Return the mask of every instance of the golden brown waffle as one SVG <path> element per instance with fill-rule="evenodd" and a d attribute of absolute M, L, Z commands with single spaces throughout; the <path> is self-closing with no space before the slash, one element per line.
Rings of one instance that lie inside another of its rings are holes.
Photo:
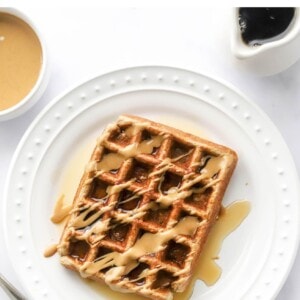
<path fill-rule="evenodd" d="M 136 293 L 157 300 L 173 299 L 173 292 L 183 291 L 189 283 L 195 265 L 208 234 L 218 215 L 224 193 L 237 161 L 237 156 L 233 150 L 167 126 L 134 116 L 121 115 L 115 124 L 109 125 L 98 141 L 89 163 L 82 178 L 73 203 L 73 208 L 58 246 L 62 265 L 79 272 L 81 276 L 104 282 L 114 290 Z"/>

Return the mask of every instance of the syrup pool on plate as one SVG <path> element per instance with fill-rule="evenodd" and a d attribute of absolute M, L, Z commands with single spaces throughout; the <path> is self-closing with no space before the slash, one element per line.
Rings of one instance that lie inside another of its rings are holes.
<path fill-rule="evenodd" d="M 170 126 L 197 136 L 204 138 L 208 138 L 208 132 L 200 127 L 199 126 L 199 125 L 190 120 L 176 116 L 177 117 L 172 117 L 168 115 L 160 115 L 157 119 L 156 121 L 163 124 Z"/>
<path fill-rule="evenodd" d="M 71 209 L 71 206 L 84 169 L 86 166 L 92 153 L 94 147 L 93 142 L 91 142 L 81 149 L 78 150 L 72 157 L 72 158 L 66 166 L 62 173 L 61 180 L 59 186 L 59 196 L 57 200 L 53 209 L 53 213 L 51 219 L 53 223 L 61 223 L 68 213 L 68 209 Z"/>

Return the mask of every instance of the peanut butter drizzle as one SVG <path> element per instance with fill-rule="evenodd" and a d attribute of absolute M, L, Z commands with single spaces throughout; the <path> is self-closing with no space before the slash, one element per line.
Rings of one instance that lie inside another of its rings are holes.
<path fill-rule="evenodd" d="M 180 156 L 173 159 L 167 158 L 163 160 L 159 165 L 158 163 L 156 170 L 150 173 L 149 176 L 150 177 L 152 177 L 161 174 L 165 172 L 172 167 L 174 162 L 178 161 L 183 158 L 191 154 L 192 150 L 191 150 L 186 153 Z"/>
<path fill-rule="evenodd" d="M 127 146 L 119 151 L 125 158 L 128 158 L 136 156 L 140 154 L 151 154 L 154 148 L 160 146 L 164 138 L 163 136 L 158 135 L 148 140 L 143 141 L 140 143 L 134 143 Z"/>
<path fill-rule="evenodd" d="M 42 48 L 39 40 L 36 34 L 28 24 L 19 18 L 7 13 L 0 12 L 0 94 L 0 110 L 8 109 L 22 100 L 32 90 L 38 79 L 42 64 Z"/>
<path fill-rule="evenodd" d="M 86 227 L 90 225 L 100 218 L 101 215 L 110 210 L 111 210 L 111 206 L 108 206 L 110 205 L 104 207 L 100 210 L 95 211 L 93 214 L 88 217 L 88 215 L 96 209 L 98 208 L 98 204 L 96 203 L 94 204 L 82 209 L 78 216 L 76 216 L 72 221 L 71 219 L 69 226 L 67 227 L 74 227 L 75 229 L 82 228 Z"/>
<path fill-rule="evenodd" d="M 149 140 L 142 141 L 141 143 L 134 143 L 129 145 L 122 149 L 120 149 L 118 153 L 109 153 L 103 156 L 101 160 L 97 165 L 97 170 L 106 172 L 112 170 L 120 168 L 123 162 L 127 159 L 135 156 L 141 154 L 148 154 L 152 153 L 153 149 L 160 146 L 164 138 L 164 137 L 158 135 Z M 132 134 L 135 133 L 136 126 L 131 126 L 126 130 Z M 129 131 L 130 127 L 132 129 Z"/>
<path fill-rule="evenodd" d="M 53 244 L 49 246 L 45 249 L 44 253 L 44 257 L 50 257 L 54 255 L 57 251 L 58 244 Z"/>
<path fill-rule="evenodd" d="M 110 186 L 107 187 L 106 192 L 108 196 L 121 192 L 122 190 L 130 186 L 134 180 L 133 178 L 132 180 L 130 180 L 124 183 L 118 185 Z"/>
<path fill-rule="evenodd" d="M 211 179 L 212 177 L 220 171 L 224 162 L 224 158 L 222 156 L 218 157 L 211 157 L 205 167 L 201 170 L 201 174 L 193 179 L 188 181 L 189 174 L 184 176 L 182 180 L 186 180 L 180 188 L 173 187 L 167 191 L 167 195 L 162 195 L 161 189 L 161 185 L 163 178 L 161 178 L 158 188 L 161 195 L 158 199 L 157 202 L 161 203 L 164 206 L 168 206 L 172 204 L 176 200 L 185 198 L 189 197 L 193 193 L 200 193 L 209 187 L 214 185 L 220 180 L 216 179 Z M 212 180 L 204 186 L 200 188 L 191 188 L 191 187 L 205 178 Z M 168 162 L 165 167 L 169 166 Z M 162 166 L 164 165 L 162 162 Z"/>
<path fill-rule="evenodd" d="M 212 177 L 219 172 L 222 168 L 224 163 L 224 158 L 221 156 L 217 156 L 219 157 L 211 157 L 208 161 L 205 167 L 201 170 L 201 175 L 202 173 L 205 177 L 210 178 Z"/>
<path fill-rule="evenodd" d="M 97 165 L 97 170 L 101 170 L 106 172 L 111 170 L 118 169 L 119 169 L 122 164 L 126 158 L 122 154 L 118 153 L 109 153 L 105 155 L 104 155 L 102 159 Z"/>
<path fill-rule="evenodd" d="M 51 217 L 51 221 L 54 223 L 59 223 L 63 221 L 69 214 L 72 208 L 72 204 L 64 204 L 65 196 L 63 193 L 58 199 L 55 205 L 53 213 Z"/>
<path fill-rule="evenodd" d="M 195 217 L 187 217 L 182 220 L 174 227 L 168 230 L 154 234 L 150 233 L 144 234 L 133 246 L 123 253 L 114 252 L 107 254 L 92 262 L 86 262 L 81 268 L 81 274 L 85 277 L 90 276 L 109 266 L 117 266 L 112 268 L 106 273 L 107 283 L 116 280 L 127 273 L 136 266 L 137 259 L 144 255 L 157 252 L 163 249 L 168 241 L 178 235 L 193 235 L 199 225 L 199 220 Z"/>
<path fill-rule="evenodd" d="M 90 240 L 88 239 L 95 234 L 96 238 L 93 239 L 93 243 L 96 243 L 103 239 L 105 235 L 104 232 L 107 232 L 109 229 L 109 219 L 105 219 L 107 220 L 96 222 L 90 229 L 86 230 L 86 231 L 82 237 L 82 239 Z"/>
<path fill-rule="evenodd" d="M 165 172 L 172 166 L 172 163 L 170 158 L 167 158 L 162 161 L 162 162 L 158 164 L 156 170 L 151 172 L 149 175 L 150 178 L 156 176 Z"/>
<path fill-rule="evenodd" d="M 134 126 L 129 126 L 129 127 L 125 129 L 125 134 L 129 137 L 131 137 L 135 135 L 145 127 L 143 124 L 138 124 Z"/>
<path fill-rule="evenodd" d="M 152 153 L 152 152 L 155 147 L 157 147 L 161 146 L 162 141 L 164 140 L 164 136 L 158 135 L 153 138 L 154 139 L 148 140 L 146 140 L 141 143 L 138 148 L 138 153 L 144 153 L 148 154 Z"/>

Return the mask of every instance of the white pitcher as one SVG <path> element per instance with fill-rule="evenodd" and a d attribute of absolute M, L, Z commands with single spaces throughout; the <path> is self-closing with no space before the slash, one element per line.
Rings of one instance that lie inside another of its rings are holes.
<path fill-rule="evenodd" d="M 269 41 L 258 46 L 250 46 L 245 43 L 242 38 L 239 22 L 239 8 L 234 8 L 232 18 L 233 22 L 231 38 L 231 48 L 234 55 L 238 60 L 238 63 L 242 68 L 254 73 L 264 76 L 278 73 L 288 68 L 298 60 L 300 56 L 300 8 L 295 8 L 294 16 L 290 24 L 284 33 Z"/>

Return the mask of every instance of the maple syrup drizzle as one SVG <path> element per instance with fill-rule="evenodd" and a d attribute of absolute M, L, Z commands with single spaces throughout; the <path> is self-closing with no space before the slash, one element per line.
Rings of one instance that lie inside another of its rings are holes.
<path fill-rule="evenodd" d="M 53 214 L 51 218 L 54 223 L 58 223 L 63 221 L 65 219 L 60 216 L 61 212 L 60 213 L 59 207 L 65 207 L 65 212 L 67 211 L 67 207 L 72 206 L 73 201 L 82 173 L 88 161 L 93 148 L 92 147 L 92 143 L 89 143 L 87 146 L 81 149 L 73 155 L 66 167 L 63 171 L 61 183 L 59 187 L 59 196 L 54 206 Z M 63 218 L 59 222 L 55 222 L 55 220 Z M 62 172 L 59 170 L 59 174 Z M 52 219 L 54 217 L 54 222 Z"/>
<path fill-rule="evenodd" d="M 208 286 L 215 284 L 221 276 L 222 270 L 216 261 L 218 259 L 222 244 L 224 240 L 228 235 L 236 230 L 248 215 L 251 209 L 249 200 L 244 200 L 234 202 L 228 206 L 222 208 L 218 219 L 210 231 L 208 238 L 200 256 L 190 284 L 183 293 L 174 293 L 174 300 L 187 300 L 191 297 L 196 280 L 201 280 Z"/>
<path fill-rule="evenodd" d="M 199 270 L 198 277 L 205 282 L 208 286 L 214 284 L 218 278 L 221 274 L 221 269 L 217 266 L 216 261 L 218 257 L 223 242 L 226 237 L 232 232 L 239 227 L 239 226 L 247 216 L 251 209 L 249 201 L 244 200 L 242 201 L 237 201 L 233 203 L 226 207 L 227 208 L 222 207 L 219 217 L 216 223 L 213 227 L 207 240 L 206 245 L 199 259 L 199 263 L 198 270 Z M 211 270 L 211 272 L 207 272 L 204 270 Z"/>
<path fill-rule="evenodd" d="M 72 204 L 69 204 L 65 203 L 65 194 L 62 194 L 58 199 L 55 205 L 54 209 L 53 214 L 51 217 L 51 221 L 54 223 L 59 223 L 63 221 L 69 214 L 72 208 Z"/>

